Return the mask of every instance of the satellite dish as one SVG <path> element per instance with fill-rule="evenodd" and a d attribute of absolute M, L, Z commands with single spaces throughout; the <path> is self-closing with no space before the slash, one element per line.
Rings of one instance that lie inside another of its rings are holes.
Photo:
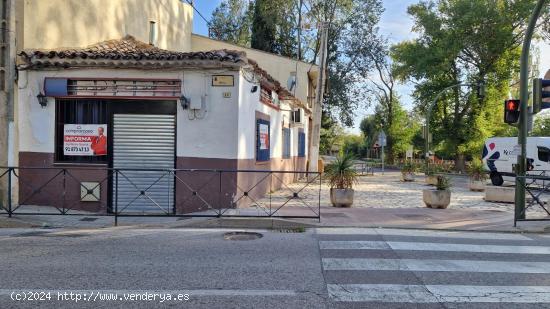
<path fill-rule="evenodd" d="M 296 76 L 294 75 L 290 75 L 287 81 L 287 88 L 289 91 L 293 91 L 296 85 Z"/>

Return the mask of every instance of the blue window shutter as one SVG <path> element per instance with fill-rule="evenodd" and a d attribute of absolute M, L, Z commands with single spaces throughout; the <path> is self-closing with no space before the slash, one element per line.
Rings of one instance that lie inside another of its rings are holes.
<path fill-rule="evenodd" d="M 270 149 L 271 145 L 270 130 L 270 122 L 262 119 L 257 119 L 256 122 L 256 160 L 259 161 L 269 161 L 270 159 Z M 261 149 L 260 130 L 260 125 L 267 125 L 268 131 L 268 138 L 267 149 Z"/>
<path fill-rule="evenodd" d="M 298 135 L 298 157 L 305 157 L 305 141 L 306 141 L 304 132 L 299 132 Z"/>

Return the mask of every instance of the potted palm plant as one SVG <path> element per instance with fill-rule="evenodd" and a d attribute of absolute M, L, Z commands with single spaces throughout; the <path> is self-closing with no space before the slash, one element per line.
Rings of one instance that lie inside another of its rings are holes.
<path fill-rule="evenodd" d="M 427 207 L 432 208 L 439 208 L 443 209 L 447 208 L 450 203 L 451 194 L 450 187 L 450 180 L 447 176 L 439 175 L 438 174 L 437 179 L 436 189 L 423 189 L 423 200 Z"/>
<path fill-rule="evenodd" d="M 435 185 L 437 184 L 437 172 L 439 171 L 436 165 L 432 164 L 428 164 L 428 165 L 425 172 L 426 175 L 425 180 L 427 184 L 436 186 Z"/>
<path fill-rule="evenodd" d="M 338 156 L 335 161 L 329 164 L 325 168 L 325 175 L 328 179 L 330 186 L 330 199 L 334 207 L 350 207 L 353 203 L 354 191 L 353 186 L 357 181 L 358 175 L 354 167 L 354 158 L 352 154 L 346 154 Z"/>
<path fill-rule="evenodd" d="M 468 168 L 469 180 L 469 189 L 472 191 L 477 191 L 481 192 L 485 190 L 485 185 L 487 177 L 488 178 L 482 162 L 478 159 L 474 159 L 471 163 Z"/>
<path fill-rule="evenodd" d="M 408 182 L 414 181 L 414 172 L 416 171 L 416 167 L 413 162 L 409 161 L 408 161 L 404 163 L 401 169 L 401 172 L 403 181 Z"/>

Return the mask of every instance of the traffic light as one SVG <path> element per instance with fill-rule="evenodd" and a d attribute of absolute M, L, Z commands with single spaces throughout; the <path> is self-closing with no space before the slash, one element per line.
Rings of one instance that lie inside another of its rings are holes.
<path fill-rule="evenodd" d="M 543 89 L 550 86 L 550 80 L 546 80 L 538 78 L 533 80 L 533 114 L 539 113 L 541 109 L 550 108 L 550 102 L 543 102 L 543 99 L 550 98 L 550 91 L 544 91 Z"/>
<path fill-rule="evenodd" d="M 505 100 L 504 113 L 504 122 L 508 124 L 514 124 L 518 122 L 520 114 L 520 100 L 515 99 L 511 99 L 509 100 Z"/>

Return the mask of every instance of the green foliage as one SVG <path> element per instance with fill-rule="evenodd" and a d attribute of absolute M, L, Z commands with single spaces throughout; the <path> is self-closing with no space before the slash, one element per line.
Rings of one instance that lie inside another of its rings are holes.
<path fill-rule="evenodd" d="M 415 21 L 413 30 L 419 34 L 417 39 L 400 43 L 393 47 L 391 53 L 396 65 L 394 71 L 400 79 L 416 81 L 414 96 L 418 103 L 416 109 L 423 114 L 439 92 L 450 85 L 467 82 L 472 83 L 484 81 L 487 89 L 485 97 L 481 97 L 476 86 L 450 89 L 439 100 L 430 120 L 435 145 L 440 152 L 458 159 L 471 155 L 478 155 L 481 150 L 483 141 L 488 137 L 501 134 L 506 135 L 514 133 L 502 122 L 502 101 L 509 91 L 509 86 L 517 75 L 520 46 L 526 21 L 530 14 L 535 0 L 439 0 L 419 3 L 409 7 L 408 11 Z"/>
<path fill-rule="evenodd" d="M 451 185 L 450 178 L 447 176 L 442 175 L 438 175 L 437 178 L 436 189 L 439 190 L 446 190 L 450 189 Z"/>
<path fill-rule="evenodd" d="M 417 171 L 418 167 L 414 163 L 410 161 L 406 161 L 401 168 L 401 172 L 404 174 L 413 173 Z"/>
<path fill-rule="evenodd" d="M 534 136 L 550 136 L 550 116 L 546 115 L 538 115 L 535 119 L 534 121 L 533 128 L 531 135 Z"/>
<path fill-rule="evenodd" d="M 335 121 L 326 115 L 327 114 L 323 112 L 322 117 L 320 135 L 320 146 L 319 150 L 321 154 L 328 154 L 332 152 L 333 148 L 339 147 L 342 148 L 344 144 L 345 134 L 344 129 Z"/>
<path fill-rule="evenodd" d="M 484 168 L 484 166 L 481 160 L 477 158 L 471 161 L 468 167 L 468 174 L 472 179 L 477 180 L 483 180 L 487 179 L 487 173 Z"/>
<path fill-rule="evenodd" d="M 368 149 L 367 145 L 365 144 L 365 140 L 362 136 L 350 134 L 351 135 L 345 135 L 343 141 L 343 147 L 341 150 L 342 153 L 348 153 L 353 155 L 356 157 L 366 157 Z"/>
<path fill-rule="evenodd" d="M 224 41 L 243 46 L 250 47 L 250 40 L 252 23 L 253 3 L 245 0 L 223 0 L 217 8 L 213 12 L 210 25 L 210 37 L 215 39 Z"/>
<path fill-rule="evenodd" d="M 342 189 L 351 189 L 358 179 L 358 175 L 354 167 L 354 162 L 355 158 L 352 154 L 346 153 L 337 157 L 335 161 L 327 165 L 325 169 L 325 176 L 328 180 L 331 188 Z"/>

